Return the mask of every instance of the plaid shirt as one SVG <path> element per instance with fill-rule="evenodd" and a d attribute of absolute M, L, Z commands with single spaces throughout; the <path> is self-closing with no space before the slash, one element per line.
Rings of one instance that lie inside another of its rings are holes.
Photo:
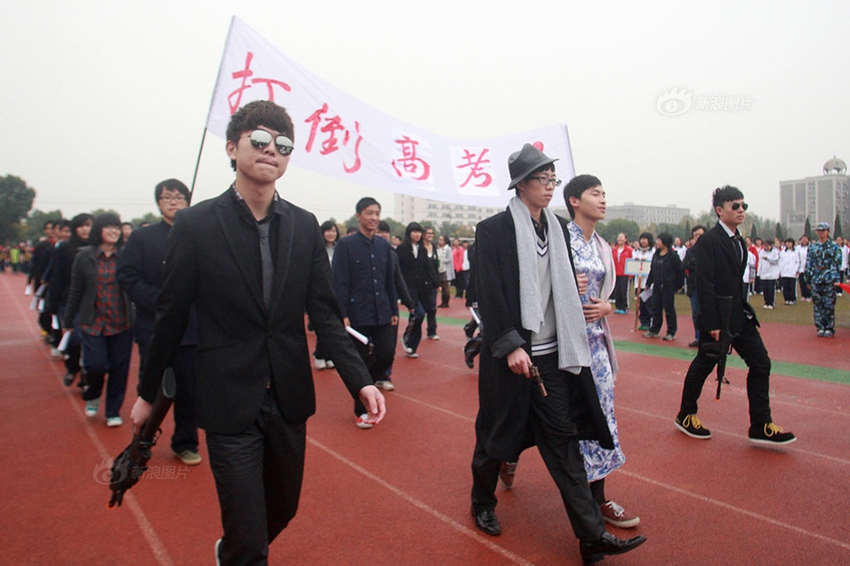
<path fill-rule="evenodd" d="M 95 307 L 96 315 L 94 325 L 79 325 L 81 330 L 90 335 L 112 336 L 125 331 L 130 328 L 127 318 L 123 294 L 120 289 L 116 276 L 117 255 L 113 253 L 108 257 L 102 250 L 98 250 L 97 255 L 98 273 L 96 283 L 96 294 Z"/>

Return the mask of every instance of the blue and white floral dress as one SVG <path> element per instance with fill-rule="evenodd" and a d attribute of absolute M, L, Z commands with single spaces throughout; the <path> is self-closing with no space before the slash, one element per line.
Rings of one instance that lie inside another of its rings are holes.
<path fill-rule="evenodd" d="M 584 464 L 588 477 L 588 481 L 600 480 L 624 464 L 625 458 L 619 442 L 617 423 L 614 412 L 614 372 L 609 352 L 613 352 L 608 343 L 610 336 L 606 331 L 608 325 L 602 320 L 585 324 L 591 353 L 591 370 L 602 410 L 606 417 L 614 444 L 614 450 L 603 449 L 597 441 L 580 441 L 580 446 L 584 459 Z M 606 269 L 600 254 L 595 233 L 589 242 L 585 241 L 581 228 L 571 221 L 569 228 L 576 274 L 585 273 L 588 278 L 587 291 L 581 297 L 581 304 L 590 304 L 590 297 L 599 298 L 605 282 Z M 607 300 L 608 296 L 600 298 Z"/>

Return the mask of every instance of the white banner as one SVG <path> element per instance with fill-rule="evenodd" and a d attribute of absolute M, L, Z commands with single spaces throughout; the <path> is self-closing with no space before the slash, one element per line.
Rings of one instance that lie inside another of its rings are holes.
<path fill-rule="evenodd" d="M 508 156 L 528 141 L 552 157 L 560 158 L 556 165 L 559 177 L 569 179 L 575 176 L 566 125 L 562 124 L 497 138 L 473 141 L 454 139 L 434 134 L 389 117 L 324 82 L 285 56 L 259 34 L 234 16 L 231 24 L 207 121 L 207 130 L 224 139 L 229 118 L 238 108 L 254 100 L 271 100 L 286 108 L 294 123 L 296 151 L 292 155 L 292 165 L 373 188 L 459 204 L 494 207 L 504 206 L 513 193 L 506 190 L 510 180 L 507 164 Z"/>

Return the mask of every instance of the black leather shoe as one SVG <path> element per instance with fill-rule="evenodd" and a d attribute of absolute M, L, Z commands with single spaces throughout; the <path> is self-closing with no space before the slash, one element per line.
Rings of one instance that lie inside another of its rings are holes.
<path fill-rule="evenodd" d="M 592 542 L 580 541 L 580 552 L 584 563 L 587 564 L 595 563 L 603 560 L 606 555 L 616 555 L 624 553 L 634 549 L 646 541 L 646 537 L 642 536 L 637 536 L 626 540 L 620 539 L 609 533 L 605 532 L 599 540 Z"/>
<path fill-rule="evenodd" d="M 499 523 L 495 513 L 493 510 L 486 510 L 476 511 L 473 505 L 471 512 L 474 518 L 476 527 L 486 533 L 492 536 L 497 536 L 501 534 L 501 531 Z"/>

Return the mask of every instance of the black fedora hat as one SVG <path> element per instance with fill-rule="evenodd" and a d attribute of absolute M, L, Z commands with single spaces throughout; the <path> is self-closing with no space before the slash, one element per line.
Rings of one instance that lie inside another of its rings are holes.
<path fill-rule="evenodd" d="M 525 143 L 521 150 L 510 155 L 508 163 L 511 180 L 508 190 L 513 188 L 535 170 L 543 166 L 554 162 L 558 160 L 557 158 L 549 158 L 541 151 L 531 144 Z"/>

